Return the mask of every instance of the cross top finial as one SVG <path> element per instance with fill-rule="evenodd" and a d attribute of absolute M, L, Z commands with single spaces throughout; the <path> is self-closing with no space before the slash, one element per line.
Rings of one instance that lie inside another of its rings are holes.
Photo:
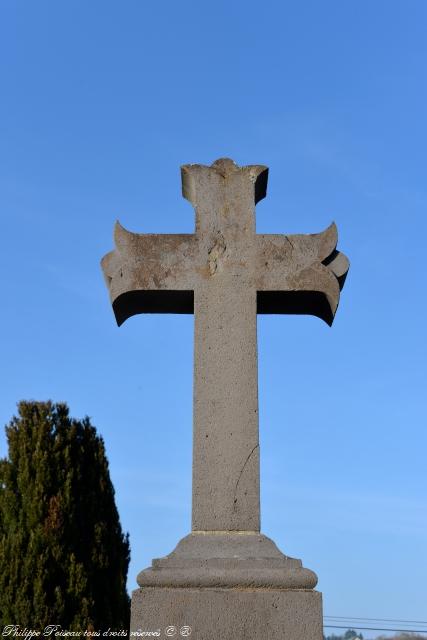
<path fill-rule="evenodd" d="M 233 184 L 240 183 L 240 191 L 239 196 L 242 197 L 242 188 L 246 181 L 246 188 L 249 199 L 252 204 L 256 204 L 266 196 L 268 176 L 268 167 L 261 165 L 252 165 L 240 166 L 229 158 L 219 158 L 210 165 L 194 164 L 189 164 L 181 166 L 182 188 L 183 197 L 190 201 L 195 207 L 203 196 L 200 186 L 210 184 L 216 179 L 221 181 L 217 186 L 221 188 L 231 188 Z"/>

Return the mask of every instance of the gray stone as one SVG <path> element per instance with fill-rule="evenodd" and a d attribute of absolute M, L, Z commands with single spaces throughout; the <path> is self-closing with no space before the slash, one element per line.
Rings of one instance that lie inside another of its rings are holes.
<path fill-rule="evenodd" d="M 133 597 L 155 609 L 156 592 L 161 608 L 166 588 L 182 594 L 183 602 L 195 597 L 197 602 L 214 602 L 229 602 L 231 608 L 241 602 L 244 610 L 256 607 L 259 597 L 261 617 L 271 601 L 283 603 L 284 611 L 276 614 L 277 629 L 290 619 L 289 604 L 295 595 L 289 589 L 303 590 L 301 612 L 315 596 L 307 591 L 316 585 L 316 575 L 301 566 L 301 561 L 284 556 L 271 541 L 260 533 L 258 407 L 256 313 L 307 313 L 315 315 L 332 324 L 348 268 L 348 259 L 336 250 L 337 232 L 334 223 L 321 233 L 310 235 L 255 234 L 255 204 L 266 195 L 268 169 L 263 166 L 238 167 L 231 159 L 219 159 L 212 166 L 186 165 L 182 167 L 183 195 L 193 204 L 196 214 L 195 234 L 137 234 L 126 231 L 118 222 L 115 231 L 116 249 L 105 256 L 102 265 L 118 325 L 135 313 L 195 313 L 192 533 L 181 541 L 169 556 L 153 561 L 152 567 L 138 574 L 138 584 L 151 595 L 145 599 L 138 591 Z M 219 637 L 207 627 L 198 638 Z M 285 632 L 293 640 L 300 637 L 301 627 L 294 631 Z M 241 589 L 257 589 L 243 596 Z"/>
<path fill-rule="evenodd" d="M 153 588 L 145 588 L 134 592 L 132 596 L 131 631 L 136 639 L 138 632 L 159 632 L 161 638 L 170 637 L 180 638 L 184 635 L 199 640 L 323 640 L 321 594 L 312 590 L 244 589 L 201 588 L 197 589 Z"/>
<path fill-rule="evenodd" d="M 167 586 L 172 587 L 216 587 L 239 588 L 243 587 L 297 589 L 314 588 L 317 582 L 317 577 L 312 571 L 303 568 L 300 560 L 288 557 L 281 553 L 273 541 L 264 535 L 256 532 L 216 532 L 195 531 L 181 540 L 173 552 L 164 558 L 153 560 L 152 567 L 141 572 L 138 577 L 138 584 L 142 587 Z"/>

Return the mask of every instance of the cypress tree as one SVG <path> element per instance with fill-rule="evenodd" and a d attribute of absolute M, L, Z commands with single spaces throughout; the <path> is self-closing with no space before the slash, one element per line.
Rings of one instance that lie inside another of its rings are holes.
<path fill-rule="evenodd" d="M 62 403 L 22 401 L 18 406 L 18 416 L 13 418 L 6 428 L 9 450 L 8 458 L 0 461 L 0 626 L 14 624 L 40 630 L 49 624 L 58 624 L 69 630 L 127 629 L 129 622 L 129 599 L 125 587 L 129 560 L 129 541 L 122 531 L 117 510 L 103 441 L 87 417 L 80 421 L 70 418 L 67 405 Z"/>

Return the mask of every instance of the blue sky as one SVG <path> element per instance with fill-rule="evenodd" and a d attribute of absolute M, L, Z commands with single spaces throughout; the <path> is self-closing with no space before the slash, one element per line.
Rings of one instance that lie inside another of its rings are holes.
<path fill-rule="evenodd" d="M 20 399 L 67 401 L 74 417 L 90 416 L 105 440 L 123 528 L 130 532 L 132 552 L 128 586 L 133 589 L 137 572 L 157 557 L 168 554 L 191 525 L 192 316 L 137 316 L 116 327 L 98 260 L 111 248 L 114 219 L 134 232 L 193 232 L 194 211 L 181 196 L 179 165 L 230 156 L 240 164 L 267 164 L 270 168 L 268 197 L 257 206 L 257 231 L 269 233 L 314 233 L 337 221 L 340 247 L 350 258 L 351 268 L 332 330 L 315 317 L 263 316 L 258 319 L 262 504 L 262 529 L 289 555 L 299 557 L 318 574 L 326 614 L 425 620 L 426 530 L 426 282 L 425 255 L 427 192 L 426 160 L 427 126 L 426 37 L 427 5 L 424 0 L 392 1 L 209 2 L 184 0 L 180 2 L 3 0 L 0 9 L 0 157 L 1 275 L 0 358 L 2 372 L 0 422 L 6 425 Z M 0 436 L 0 455 L 7 453 L 4 432 Z"/>

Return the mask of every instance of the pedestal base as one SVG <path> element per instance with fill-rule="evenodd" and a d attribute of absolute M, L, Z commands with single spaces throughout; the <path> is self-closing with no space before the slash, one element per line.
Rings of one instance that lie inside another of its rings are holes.
<path fill-rule="evenodd" d="M 245 588 L 308 589 L 315 588 L 318 579 L 314 572 L 302 566 L 301 560 L 284 555 L 270 538 L 258 532 L 207 532 L 197 531 L 185 536 L 178 544 L 173 552 L 163 558 L 154 559 L 151 567 L 144 570 L 138 575 L 137 581 L 140 587 L 196 588 L 200 587 L 217 588 Z"/>
<path fill-rule="evenodd" d="M 137 640 L 148 637 L 173 638 L 190 637 L 195 640 L 323 640 L 321 593 L 312 590 L 296 589 L 206 588 L 182 588 L 144 587 L 133 592 L 131 615 L 131 639 Z"/>
<path fill-rule="evenodd" d="M 317 575 L 302 566 L 301 561 L 284 555 L 269 538 L 258 532 L 225 532 L 197 531 L 183 538 L 172 553 L 163 558 L 153 560 L 152 566 L 142 571 L 138 576 L 139 590 L 133 591 L 131 615 L 131 640 L 139 640 L 146 637 L 191 637 L 195 640 L 323 640 L 321 594 L 312 590 L 317 582 Z"/>

